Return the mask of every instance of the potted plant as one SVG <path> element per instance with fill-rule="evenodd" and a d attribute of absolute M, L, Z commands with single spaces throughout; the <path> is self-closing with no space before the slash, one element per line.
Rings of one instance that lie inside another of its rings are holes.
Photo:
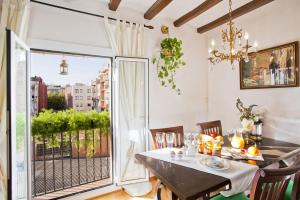
<path fill-rule="evenodd" d="M 161 29 L 162 33 L 168 35 L 166 38 L 161 41 L 159 55 L 155 56 L 152 60 L 152 64 L 156 64 L 157 70 L 157 74 L 160 81 L 161 85 L 165 87 L 169 87 L 176 91 L 180 96 L 181 91 L 177 86 L 175 81 L 175 77 L 176 71 L 186 65 L 185 61 L 182 60 L 182 56 L 184 55 L 182 51 L 182 41 L 178 39 L 175 37 L 173 38 L 169 37 L 169 34 L 168 27 L 164 26 Z"/>

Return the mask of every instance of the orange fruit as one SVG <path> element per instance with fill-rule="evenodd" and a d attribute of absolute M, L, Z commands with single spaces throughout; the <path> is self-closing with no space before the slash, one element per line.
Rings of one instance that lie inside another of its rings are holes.
<path fill-rule="evenodd" d="M 255 156 L 259 154 L 259 149 L 255 146 L 250 146 L 248 149 L 248 154 L 253 155 Z"/>
<path fill-rule="evenodd" d="M 243 138 L 234 136 L 232 139 L 231 143 L 232 147 L 237 148 L 239 149 L 244 148 L 245 144 L 244 139 Z"/>
<path fill-rule="evenodd" d="M 222 136 L 218 136 L 217 135 L 216 140 L 221 141 L 223 141 L 223 137 Z"/>
<path fill-rule="evenodd" d="M 256 165 L 256 161 L 254 160 L 248 160 L 247 162 L 249 163 L 247 164 Z"/>

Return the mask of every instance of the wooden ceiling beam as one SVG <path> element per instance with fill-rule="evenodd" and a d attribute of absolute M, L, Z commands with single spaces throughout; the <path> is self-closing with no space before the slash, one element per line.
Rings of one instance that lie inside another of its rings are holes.
<path fill-rule="evenodd" d="M 207 0 L 192 10 L 175 21 L 174 24 L 175 27 L 179 27 L 184 24 L 193 19 L 201 14 L 205 12 L 222 1 L 223 0 Z"/>
<path fill-rule="evenodd" d="M 172 0 L 157 0 L 147 11 L 144 15 L 144 18 L 150 20 L 154 18 L 159 12 L 160 14 L 160 11 L 164 9 L 168 4 L 172 2 Z"/>
<path fill-rule="evenodd" d="M 238 8 L 232 12 L 232 19 L 238 18 L 239 17 L 250 12 L 263 6 L 275 0 L 254 0 Z M 229 14 L 227 14 L 223 16 L 203 26 L 198 28 L 197 31 L 199 33 L 204 33 L 213 29 L 228 22 L 229 20 Z"/>
<path fill-rule="evenodd" d="M 110 0 L 110 1 L 108 5 L 109 9 L 113 11 L 116 11 L 121 1 L 122 0 Z"/>

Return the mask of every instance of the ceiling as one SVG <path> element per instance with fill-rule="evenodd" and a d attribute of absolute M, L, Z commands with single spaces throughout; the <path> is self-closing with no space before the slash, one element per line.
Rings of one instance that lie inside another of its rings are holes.
<path fill-rule="evenodd" d="M 161 19 L 165 19 L 169 20 L 174 21 L 180 17 L 193 9 L 204 2 L 206 0 L 173 0 L 170 4 L 159 13 L 154 19 L 160 18 Z M 195 28 L 197 28 L 210 22 L 228 13 L 228 0 L 224 0 L 215 6 L 187 23 Z M 122 0 L 120 4 L 118 9 L 123 10 L 129 8 L 137 11 L 143 14 L 157 1 L 155 0 Z M 233 10 L 251 1 L 252 0 L 233 0 Z M 98 0 L 108 5 L 109 1 L 110 0 Z"/>

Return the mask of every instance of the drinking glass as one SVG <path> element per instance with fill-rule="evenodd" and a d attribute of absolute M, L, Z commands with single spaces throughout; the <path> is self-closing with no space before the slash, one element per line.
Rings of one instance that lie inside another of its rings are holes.
<path fill-rule="evenodd" d="M 232 139 L 232 138 L 236 132 L 238 130 L 234 129 L 229 129 L 231 130 L 227 130 L 227 136 L 230 143 Z"/>
<path fill-rule="evenodd" d="M 174 143 L 175 135 L 175 133 L 171 132 L 170 133 L 166 133 L 166 137 L 167 145 L 168 148 L 172 148 Z"/>
<path fill-rule="evenodd" d="M 164 138 L 164 133 L 162 132 L 158 132 L 157 131 L 156 136 L 155 138 L 158 145 L 158 148 L 161 149 L 163 148 Z"/>

